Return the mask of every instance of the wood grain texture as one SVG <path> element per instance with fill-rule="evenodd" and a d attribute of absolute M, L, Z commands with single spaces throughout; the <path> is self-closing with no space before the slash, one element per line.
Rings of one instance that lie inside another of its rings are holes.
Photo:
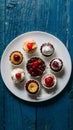
<path fill-rule="evenodd" d="M 4 25 L 5 27 L 4 23 L 5 25 L 4 21 L 5 13 L 4 14 L 5 10 L 5 4 L 4 0 L 0 0 L 0 60 L 4 49 L 5 42 L 4 44 Z M 0 130 L 4 130 L 5 125 L 4 120 L 4 84 L 2 80 L 1 75 L 0 76 Z"/>
<path fill-rule="evenodd" d="M 73 21 L 73 13 L 72 9 L 73 1 L 71 0 L 42 0 L 0 0 L 0 18 L 1 16 L 0 23 L 0 36 L 1 34 L 0 41 L 0 56 L 4 50 L 4 49 L 9 43 L 12 40 L 17 36 L 25 32 L 37 30 L 44 31 L 52 34 L 58 37 L 65 45 L 68 49 L 70 53 L 72 60 L 72 64 L 73 62 L 73 43 L 72 45 L 73 39 L 73 31 L 72 27 Z M 63 92 L 53 99 L 49 101 L 41 103 L 36 104 L 28 103 L 17 98 L 8 91 L 2 80 L 0 76 L 0 125 L 0 130 L 51 130 L 73 130 L 73 116 L 72 118 L 73 112 L 73 72 L 71 78 Z"/>
<path fill-rule="evenodd" d="M 30 0 L 30 3 L 29 0 L 17 0 L 19 1 L 15 0 L 11 1 L 12 0 L 6 0 L 6 17 L 5 21 L 6 19 L 5 34 L 5 45 L 7 46 L 11 40 L 12 40 L 17 36 L 25 32 L 29 31 L 34 30 L 34 5 L 35 5 L 34 1 Z M 20 100 L 14 96 L 6 89 L 5 90 L 5 120 L 4 118 L 5 122 L 5 130 L 21 130 L 25 129 L 30 130 L 30 129 L 34 130 L 36 125 L 35 123 L 36 119 L 36 108 L 32 106 L 30 106 L 31 104 L 30 105 L 25 103 L 25 102 Z"/>
<path fill-rule="evenodd" d="M 46 32 L 51 33 L 53 34 L 59 38 L 64 42 L 65 45 L 66 41 L 66 28 L 67 24 L 66 22 L 67 18 L 66 20 L 67 14 L 67 5 L 66 5 L 67 3 L 66 2 L 68 1 L 64 0 L 60 0 L 62 1 L 56 0 L 57 1 L 51 0 L 53 1 L 49 0 L 44 1 L 46 0 L 41 1 L 43 0 L 37 0 L 36 3 L 37 7 L 36 12 L 36 30 L 48 31 Z"/>
<path fill-rule="evenodd" d="M 73 12 L 72 14 L 73 10 L 73 6 L 72 8 L 73 2 L 72 0 L 70 0 L 69 4 L 69 8 L 68 13 L 69 11 L 68 20 L 68 27 L 69 25 L 68 32 L 68 49 L 70 53 L 72 61 L 72 73 L 71 78 L 69 83 L 71 87 L 71 89 L 69 91 L 69 124 L 70 130 L 72 130 L 73 128 L 73 116 L 72 118 L 73 112 L 73 28 L 72 30 L 73 22 Z"/>
<path fill-rule="evenodd" d="M 46 0 L 46 3 L 45 0 L 41 1 L 42 0 L 38 0 L 37 2 L 36 0 L 37 8 L 37 12 L 36 17 L 37 15 L 36 22 L 36 30 L 40 29 L 38 30 L 46 31 L 53 34 L 62 40 L 62 41 L 68 48 L 68 30 L 69 26 L 68 19 L 69 13 L 68 15 L 69 5 L 67 0 L 56 0 L 58 1 L 50 0 Z M 54 99 L 49 103 L 48 101 L 47 106 L 42 105 L 42 107 L 37 107 L 37 129 L 40 130 L 40 129 L 45 130 L 65 130 L 70 129 L 69 118 L 68 107 L 69 104 L 68 89 L 69 91 L 68 87 L 71 87 L 67 85 L 67 86 L 63 92 L 65 92 L 61 94 L 63 95 L 59 95 L 56 100 Z M 69 85 L 71 85 L 70 83 Z"/>

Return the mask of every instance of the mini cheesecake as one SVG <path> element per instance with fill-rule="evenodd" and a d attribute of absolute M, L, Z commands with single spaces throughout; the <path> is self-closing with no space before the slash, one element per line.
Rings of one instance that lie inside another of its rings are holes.
<path fill-rule="evenodd" d="M 43 87 L 47 89 L 51 89 L 55 87 L 56 83 L 56 78 L 54 74 L 46 74 L 42 77 L 41 82 Z"/>
<path fill-rule="evenodd" d="M 11 73 L 11 77 L 14 83 L 20 83 L 24 80 L 25 76 L 24 70 L 20 68 L 15 68 L 17 69 L 13 69 Z"/>
<path fill-rule="evenodd" d="M 54 52 L 54 50 L 55 50 L 53 45 L 50 43 L 44 43 L 44 45 L 43 43 L 40 49 L 40 50 L 42 54 L 43 55 L 47 57 L 51 56 Z"/>
<path fill-rule="evenodd" d="M 63 61 L 59 58 L 55 58 L 51 60 L 50 63 L 50 69 L 54 72 L 60 72 L 63 68 Z"/>
<path fill-rule="evenodd" d="M 38 81 L 34 80 L 29 80 L 26 84 L 25 88 L 26 86 L 26 90 L 28 93 L 34 95 L 32 94 L 37 94 L 39 90 L 39 86 L 40 88 Z"/>
<path fill-rule="evenodd" d="M 10 54 L 9 59 L 13 65 L 18 65 L 22 63 L 23 59 L 23 54 L 19 51 L 14 51 Z"/>
<path fill-rule="evenodd" d="M 33 40 L 28 40 L 24 42 L 23 47 L 24 51 L 28 53 L 30 53 L 34 52 L 37 48 L 36 42 Z"/>

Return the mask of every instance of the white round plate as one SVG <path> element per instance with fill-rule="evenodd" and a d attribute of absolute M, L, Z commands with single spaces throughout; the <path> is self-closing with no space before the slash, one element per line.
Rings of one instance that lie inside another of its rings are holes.
<path fill-rule="evenodd" d="M 67 84 L 69 80 L 71 74 L 71 70 L 72 68 L 70 56 L 68 52 L 68 51 L 64 45 L 59 39 L 52 35 L 44 32 L 36 31 L 31 32 L 25 33 L 19 36 L 12 41 L 11 42 L 7 47 L 4 52 L 2 56 L 1 63 L 1 74 L 4 82 L 8 89 L 15 95 L 21 99 L 25 100 L 26 101 L 35 102 L 39 102 L 47 100 L 52 98 L 59 94 L 65 87 Z M 49 64 L 49 62 L 52 58 L 57 57 L 61 58 L 63 62 L 64 66 L 64 71 L 56 75 L 57 79 L 57 84 L 54 90 L 50 91 L 45 90 L 42 86 L 43 85 L 39 85 L 41 86 L 41 90 L 39 94 L 38 95 L 34 97 L 30 97 L 27 93 L 25 89 L 25 86 L 23 84 L 16 86 L 13 82 L 11 78 L 11 73 L 12 69 L 13 69 L 11 64 L 9 60 L 10 53 L 16 50 L 21 51 L 24 57 L 24 66 L 17 66 L 23 68 L 25 72 L 26 78 L 26 80 L 32 79 L 32 78 L 28 73 L 26 69 L 26 64 L 27 60 L 33 56 L 38 56 L 44 60 L 46 64 L 47 67 L 46 72 L 50 73 Z M 55 49 L 55 54 L 49 58 L 44 57 L 40 52 L 40 47 L 43 43 L 47 43 L 48 42 L 52 43 Z M 24 41 L 28 40 L 29 39 L 34 39 L 32 40 L 36 41 L 38 48 L 36 52 L 32 54 L 27 55 L 25 51 L 24 53 L 23 46 Z"/>

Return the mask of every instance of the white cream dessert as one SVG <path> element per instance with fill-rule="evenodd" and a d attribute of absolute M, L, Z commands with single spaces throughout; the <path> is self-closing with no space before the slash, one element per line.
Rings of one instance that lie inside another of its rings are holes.
<path fill-rule="evenodd" d="M 50 61 L 50 66 L 51 70 L 56 71 L 54 72 L 58 72 L 62 70 L 63 66 L 63 61 L 61 59 L 57 58 L 53 59 Z"/>
<path fill-rule="evenodd" d="M 14 82 L 15 83 L 19 83 L 23 81 L 25 76 L 24 70 L 20 68 L 15 68 L 17 69 L 13 69 L 11 73 L 11 77 Z"/>
<path fill-rule="evenodd" d="M 46 43 L 42 44 L 42 45 L 40 49 L 42 54 L 43 55 L 47 57 L 51 56 L 54 52 L 54 46 L 50 43 Z"/>

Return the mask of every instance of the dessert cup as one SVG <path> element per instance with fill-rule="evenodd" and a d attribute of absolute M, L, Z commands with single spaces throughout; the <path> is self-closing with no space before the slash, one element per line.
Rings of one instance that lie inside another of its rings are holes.
<path fill-rule="evenodd" d="M 34 52 L 35 52 L 36 48 L 37 50 L 37 45 L 35 41 L 30 39 L 30 40 L 25 41 L 23 45 L 23 49 L 26 53 L 30 54 Z"/>
<path fill-rule="evenodd" d="M 34 96 L 38 94 L 40 90 L 40 85 L 38 81 L 33 79 L 32 79 L 28 81 L 27 81 L 25 86 L 26 90 L 29 95 Z"/>
<path fill-rule="evenodd" d="M 55 50 L 53 45 L 50 43 L 45 43 L 41 45 L 40 50 L 43 56 L 44 55 L 46 57 L 51 57 L 49 56 L 53 55 L 54 51 Z"/>
<path fill-rule="evenodd" d="M 41 58 L 37 57 L 34 57 L 30 58 L 27 62 L 26 67 L 29 74 L 33 77 L 37 77 L 41 76 L 44 72 L 46 67 L 45 63 Z"/>
<path fill-rule="evenodd" d="M 46 74 L 42 77 L 41 82 L 42 86 L 47 89 L 50 90 L 48 89 L 53 89 L 56 85 L 57 82 L 56 77 L 54 74 L 50 73 L 48 74 Z"/>
<path fill-rule="evenodd" d="M 14 51 L 10 54 L 9 59 L 13 66 L 14 65 L 17 66 L 15 65 L 20 65 L 23 61 L 23 54 L 19 51 Z"/>
<path fill-rule="evenodd" d="M 22 82 L 23 80 L 24 82 L 25 75 L 24 70 L 20 68 L 16 68 L 12 70 L 11 73 L 11 77 L 14 83 L 17 84 Z"/>
<path fill-rule="evenodd" d="M 63 61 L 59 58 L 55 58 L 51 60 L 49 65 L 51 70 L 51 71 L 55 73 L 55 72 L 58 73 L 56 72 L 61 72 L 63 69 Z"/>

